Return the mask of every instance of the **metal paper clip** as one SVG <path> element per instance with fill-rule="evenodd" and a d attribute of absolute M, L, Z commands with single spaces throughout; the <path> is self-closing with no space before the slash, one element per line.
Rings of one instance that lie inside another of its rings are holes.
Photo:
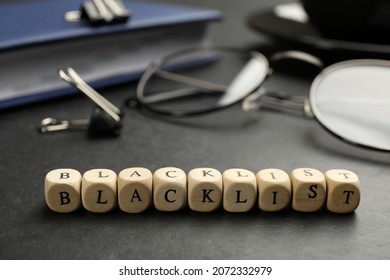
<path fill-rule="evenodd" d="M 64 17 L 66 21 L 71 22 L 77 22 L 82 19 L 86 19 L 91 25 L 96 25 L 125 22 L 131 17 L 131 13 L 124 5 L 121 0 L 90 0 L 82 3 L 80 11 L 70 11 L 65 13 Z"/>
<path fill-rule="evenodd" d="M 60 78 L 78 89 L 87 96 L 97 105 L 94 110 L 89 120 L 75 120 L 71 121 L 65 120 L 58 120 L 50 117 L 42 120 L 38 130 L 43 133 L 56 131 L 78 129 L 87 129 L 90 136 L 119 136 L 122 126 L 121 120 L 123 115 L 122 111 L 97 92 L 84 81 L 72 68 L 69 67 L 65 69 L 60 69 L 58 72 Z"/>

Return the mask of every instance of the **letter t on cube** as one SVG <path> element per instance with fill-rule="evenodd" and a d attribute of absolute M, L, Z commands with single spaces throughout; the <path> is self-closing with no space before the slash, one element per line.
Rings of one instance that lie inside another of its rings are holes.
<path fill-rule="evenodd" d="M 328 170 L 325 174 L 328 190 L 327 205 L 327 209 L 332 212 L 339 213 L 347 213 L 352 212 L 358 207 L 360 200 L 360 184 L 358 176 L 352 171 L 337 169 L 332 170 Z"/>

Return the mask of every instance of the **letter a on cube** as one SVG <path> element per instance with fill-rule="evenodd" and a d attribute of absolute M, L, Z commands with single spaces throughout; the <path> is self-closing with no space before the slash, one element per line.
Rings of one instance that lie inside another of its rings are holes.
<path fill-rule="evenodd" d="M 153 175 L 150 170 L 145 168 L 137 167 L 135 168 L 131 168 L 125 169 L 120 172 L 118 176 L 118 203 L 121 210 L 128 213 L 138 213 L 142 212 L 146 210 L 150 207 L 152 203 L 152 199 Z"/>

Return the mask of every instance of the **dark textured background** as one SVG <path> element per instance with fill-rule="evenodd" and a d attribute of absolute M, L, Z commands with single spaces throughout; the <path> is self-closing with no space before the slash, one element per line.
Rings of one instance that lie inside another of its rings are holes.
<path fill-rule="evenodd" d="M 127 111 L 121 138 L 93 140 L 87 138 L 84 132 L 68 132 L 45 135 L 38 134 L 36 128 L 42 117 L 53 116 L 61 119 L 86 117 L 91 113 L 92 103 L 82 95 L 0 112 L 0 259 L 386 259 L 390 258 L 390 155 L 352 147 L 332 137 L 315 122 L 296 115 L 265 111 L 246 114 L 237 106 L 218 113 L 188 120 L 169 120 L 151 117 L 136 111 Z M 163 166 L 178 166 L 187 172 L 193 168 L 207 166 L 222 170 L 233 167 L 245 168 L 255 172 L 268 167 L 280 168 L 288 172 L 299 167 L 313 167 L 324 172 L 329 169 L 340 168 L 354 170 L 361 178 L 362 202 L 354 214 L 338 215 L 325 211 L 307 214 L 287 210 L 279 213 L 265 213 L 256 209 L 248 213 L 232 214 L 222 210 L 206 214 L 186 210 L 174 213 L 163 213 L 152 209 L 142 214 L 130 215 L 117 210 L 108 214 L 95 214 L 82 210 L 72 214 L 58 214 L 50 211 L 45 204 L 43 182 L 47 171 L 68 166 L 83 172 L 89 169 L 103 167 L 118 171 L 131 166 L 143 166 L 153 171 Z M 251 13 L 285 1 L 262 0 L 166 1 L 220 9 L 225 13 L 225 20 L 212 26 L 210 34 L 214 44 L 269 50 L 288 47 L 278 42 L 275 46 L 271 40 L 252 31 L 246 26 L 246 19 Z M 306 73 L 300 74 L 298 68 L 275 75 L 269 82 L 269 86 L 298 94 L 307 94 L 310 82 Z M 119 106 L 128 95 L 134 94 L 136 84 L 132 83 L 102 90 L 103 94 Z"/>

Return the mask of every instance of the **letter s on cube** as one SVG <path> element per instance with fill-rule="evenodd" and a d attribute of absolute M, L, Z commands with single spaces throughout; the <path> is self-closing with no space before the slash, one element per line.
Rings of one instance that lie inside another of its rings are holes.
<path fill-rule="evenodd" d="M 297 211 L 304 212 L 314 212 L 320 210 L 324 205 L 326 200 L 327 190 L 326 184 L 325 177 L 320 171 L 312 168 L 299 168 L 293 170 L 291 174 L 292 196 L 292 208 Z"/>

